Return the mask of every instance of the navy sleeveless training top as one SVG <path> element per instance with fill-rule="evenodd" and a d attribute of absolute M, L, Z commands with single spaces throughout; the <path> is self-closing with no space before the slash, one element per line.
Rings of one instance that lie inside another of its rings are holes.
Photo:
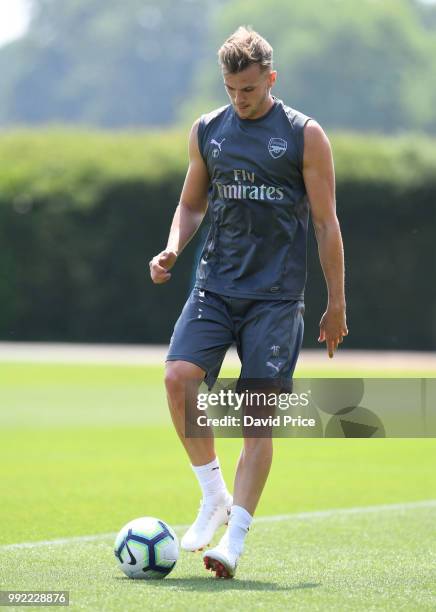
<path fill-rule="evenodd" d="M 257 119 L 241 119 L 229 104 L 201 117 L 198 127 L 199 150 L 207 166 L 210 178 L 208 201 L 211 225 L 199 262 L 196 275 L 196 286 L 222 295 L 258 299 L 303 299 L 306 279 L 306 260 L 308 213 L 308 201 L 302 173 L 304 142 L 304 126 L 310 118 L 287 106 L 274 97 L 274 104 L 265 115 Z"/>

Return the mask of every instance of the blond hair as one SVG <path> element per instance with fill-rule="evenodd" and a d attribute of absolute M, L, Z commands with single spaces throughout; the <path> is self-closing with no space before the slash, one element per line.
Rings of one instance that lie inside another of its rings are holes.
<path fill-rule="evenodd" d="M 219 64 L 224 71 L 230 73 L 237 73 L 244 70 L 252 64 L 258 64 L 262 70 L 267 70 L 272 68 L 273 54 L 273 48 L 267 41 L 249 26 L 240 26 L 224 43 L 218 51 Z"/>

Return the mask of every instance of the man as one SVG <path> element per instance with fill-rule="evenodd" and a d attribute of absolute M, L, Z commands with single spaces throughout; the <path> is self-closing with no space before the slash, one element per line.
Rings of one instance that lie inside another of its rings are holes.
<path fill-rule="evenodd" d="M 209 204 L 211 226 L 198 266 L 195 286 L 176 324 L 166 361 L 166 386 L 169 405 L 175 428 L 187 452 L 203 493 L 199 514 L 181 541 L 182 549 L 193 551 L 206 548 L 220 525 L 228 523 L 228 528 L 216 547 L 204 553 L 205 565 L 219 576 L 232 577 L 243 549 L 244 541 L 270 469 L 272 458 L 272 438 L 245 438 L 236 471 L 233 500 L 227 489 L 215 451 L 213 437 L 185 438 L 185 404 L 187 383 L 204 379 L 212 386 L 218 374 L 227 349 L 235 340 L 242 365 L 241 378 L 285 383 L 291 379 L 303 339 L 303 297 L 306 274 L 306 244 L 309 202 L 328 293 L 327 308 L 320 321 L 319 342 L 325 342 L 331 358 L 347 332 L 345 309 L 343 245 L 335 208 L 334 172 L 330 144 L 321 127 L 312 119 L 285 105 L 270 93 L 278 75 L 272 65 L 272 49 L 267 41 L 251 29 L 240 27 L 221 47 L 218 55 L 230 104 L 203 116 L 193 124 L 189 140 L 189 165 L 179 204 L 174 216 L 166 249 L 150 261 L 151 278 L 156 284 L 167 282 L 178 256 L 200 226 Z"/>

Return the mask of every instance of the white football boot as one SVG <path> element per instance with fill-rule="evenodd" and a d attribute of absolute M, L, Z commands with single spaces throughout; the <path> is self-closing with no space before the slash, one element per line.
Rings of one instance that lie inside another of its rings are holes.
<path fill-rule="evenodd" d="M 209 545 L 217 529 L 223 525 L 227 526 L 233 501 L 232 495 L 228 494 L 223 503 L 212 503 L 207 500 L 202 500 L 197 518 L 185 534 L 181 540 L 181 548 L 187 551 L 195 552 L 203 549 Z"/>
<path fill-rule="evenodd" d="M 229 579 L 234 577 L 240 556 L 239 552 L 229 546 L 229 542 L 226 533 L 216 547 L 208 550 L 204 553 L 203 557 L 205 568 L 215 573 L 216 578 L 225 578 Z"/>

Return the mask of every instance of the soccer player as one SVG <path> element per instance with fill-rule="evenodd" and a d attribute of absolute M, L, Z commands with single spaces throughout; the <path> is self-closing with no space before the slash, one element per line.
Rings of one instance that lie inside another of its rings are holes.
<path fill-rule="evenodd" d="M 220 526 L 228 523 L 228 528 L 216 547 L 204 553 L 205 565 L 219 576 L 233 577 L 257 505 L 269 473 L 272 459 L 271 437 L 245 438 L 236 471 L 233 499 L 226 486 L 215 451 L 213 437 L 185 438 L 185 414 L 186 384 L 205 379 L 210 389 L 216 379 L 227 349 L 235 340 L 241 363 L 241 379 L 256 379 L 287 382 L 291 379 L 302 343 L 308 214 L 310 209 L 328 293 L 327 307 L 320 321 L 319 343 L 324 341 L 330 358 L 347 333 L 344 287 L 344 264 L 342 238 L 335 208 L 335 186 L 332 154 L 328 138 L 316 121 L 286 105 L 270 93 L 278 75 L 273 68 L 273 49 L 266 40 L 250 28 L 240 27 L 218 50 L 219 61 L 230 104 L 202 116 L 193 125 L 189 139 L 189 165 L 180 200 L 174 215 L 166 248 L 150 261 L 151 279 L 157 284 L 167 282 L 177 258 L 198 229 L 209 206 L 211 225 L 197 269 L 195 286 L 175 326 L 166 361 L 166 388 L 172 420 L 189 457 L 203 494 L 198 516 L 181 541 L 182 548 L 191 551 L 205 549 Z"/>

